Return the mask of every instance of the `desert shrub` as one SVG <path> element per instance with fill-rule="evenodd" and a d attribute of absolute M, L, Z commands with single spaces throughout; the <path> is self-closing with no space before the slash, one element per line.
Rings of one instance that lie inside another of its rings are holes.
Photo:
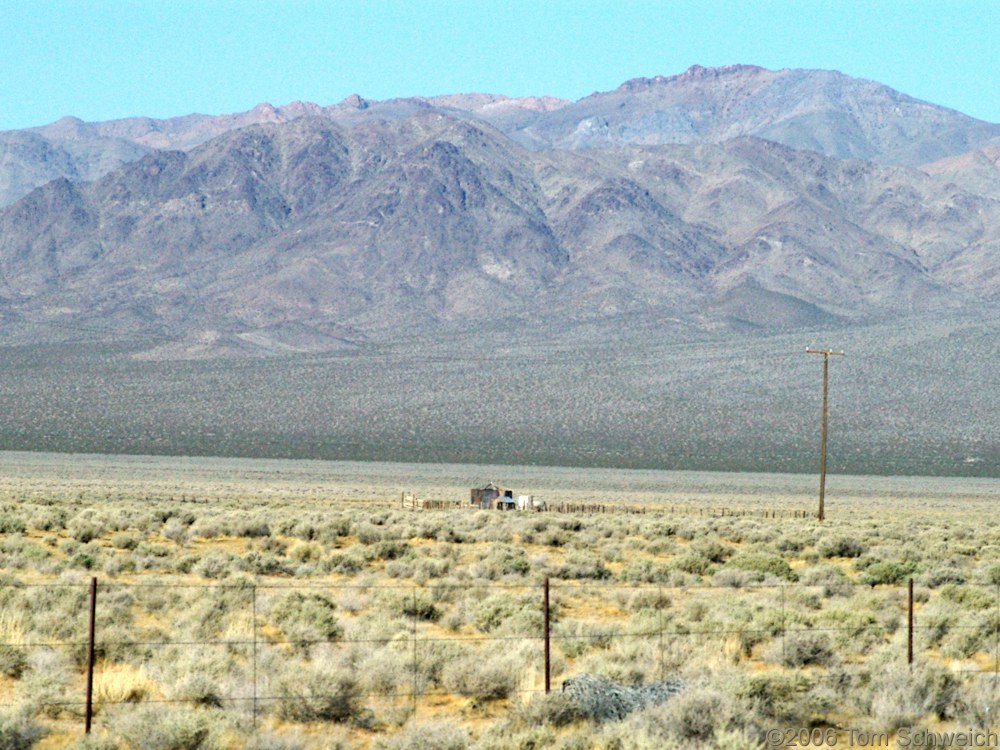
<path fill-rule="evenodd" d="M 840 596 L 849 597 L 854 593 L 855 586 L 846 575 L 840 567 L 830 564 L 824 564 L 811 567 L 799 572 L 800 583 L 812 586 L 820 586 L 824 597 Z"/>
<path fill-rule="evenodd" d="M 435 603 L 432 592 L 425 589 L 417 589 L 408 590 L 393 590 L 385 592 L 379 597 L 379 606 L 385 611 L 397 617 L 433 622 L 440 619 L 442 612 Z"/>
<path fill-rule="evenodd" d="M 359 554 L 353 551 L 347 553 L 331 555 L 323 564 L 322 568 L 328 572 L 338 573 L 346 575 L 353 575 L 364 570 L 367 564 L 364 558 Z"/>
<path fill-rule="evenodd" d="M 170 693 L 171 698 L 195 705 L 219 708 L 224 706 L 224 697 L 216 680 L 203 673 L 192 673 L 184 676 L 176 683 Z"/>
<path fill-rule="evenodd" d="M 398 560 L 412 555 L 412 549 L 408 543 L 396 540 L 375 542 L 368 551 L 366 556 L 370 556 L 371 560 Z"/>
<path fill-rule="evenodd" d="M 882 731 L 892 731 L 907 726 L 914 726 L 927 715 L 940 719 L 948 719 L 955 709 L 960 690 L 960 681 L 944 668 L 928 665 L 912 669 L 908 665 L 895 663 L 878 670 L 873 675 L 868 695 L 868 713 L 878 724 Z"/>
<path fill-rule="evenodd" d="M 508 697 L 517 686 L 518 679 L 517 670 L 510 657 L 502 653 L 485 657 L 480 654 L 471 654 L 446 664 L 442 672 L 441 679 L 442 686 L 448 691 L 482 700 L 498 699 Z"/>
<path fill-rule="evenodd" d="M 924 586 L 931 588 L 937 588 L 944 585 L 966 584 L 969 575 L 964 571 L 952 565 L 940 565 L 924 571 L 920 578 L 920 583 Z"/>
<path fill-rule="evenodd" d="M 237 563 L 238 570 L 256 575 L 275 576 L 291 575 L 293 571 L 283 560 L 274 554 L 266 552 L 251 551 L 240 558 Z"/>
<path fill-rule="evenodd" d="M 0 534 L 22 534 L 27 530 L 28 524 L 21 518 L 10 514 L 8 508 L 4 508 L 0 514 Z"/>
<path fill-rule="evenodd" d="M 531 566 L 523 550 L 517 549 L 508 545 L 497 545 L 491 549 L 490 553 L 475 566 L 475 571 L 478 576 L 490 580 L 494 580 L 501 577 L 510 575 L 521 576 L 527 575 L 531 571 Z"/>
<path fill-rule="evenodd" d="M 989 585 L 1000 586 L 1000 564 L 996 564 L 989 566 L 982 571 L 981 576 L 982 580 Z"/>
<path fill-rule="evenodd" d="M 734 568 L 724 568 L 719 570 L 713 575 L 712 580 L 714 584 L 721 587 L 740 588 L 746 587 L 754 581 L 753 574 L 748 571 Z"/>
<path fill-rule="evenodd" d="M 534 696 L 527 703 L 521 704 L 515 710 L 516 717 L 524 723 L 531 725 L 546 725 L 560 727 L 574 723 L 583 717 L 576 701 L 568 694 L 560 691 L 547 694 L 542 693 Z"/>
<path fill-rule="evenodd" d="M 669 596 L 660 589 L 650 588 L 641 588 L 634 591 L 629 598 L 627 605 L 628 610 L 634 612 L 639 612 L 643 610 L 656 610 L 667 609 L 672 605 L 672 601 Z"/>
<path fill-rule="evenodd" d="M 66 528 L 67 516 L 66 510 L 47 508 L 34 511 L 29 519 L 28 526 L 41 531 L 57 531 Z M 17 530 L 18 523 L 16 519 L 11 519 L 15 524 L 10 533 Z"/>
<path fill-rule="evenodd" d="M 120 744 L 112 738 L 106 735 L 91 734 L 85 735 L 77 737 L 67 745 L 65 746 L 65 750 L 120 750 Z"/>
<path fill-rule="evenodd" d="M 137 707 L 127 707 L 115 713 L 109 721 L 112 735 L 124 740 L 128 747 L 134 750 L 208 750 L 221 747 L 218 716 L 214 717 L 204 711 L 187 707 L 167 707 L 156 705 L 141 705 Z"/>
<path fill-rule="evenodd" d="M 917 564 L 913 561 L 898 562 L 894 561 L 882 561 L 869 564 L 864 567 L 861 577 L 861 582 L 872 586 L 884 584 L 898 584 L 909 578 L 917 569 Z"/>
<path fill-rule="evenodd" d="M 70 519 L 67 529 L 71 537 L 78 542 L 85 543 L 89 542 L 100 537 L 108 531 L 110 525 L 108 519 L 99 515 L 95 511 L 88 509 Z"/>
<path fill-rule="evenodd" d="M 163 537 L 179 545 L 185 545 L 191 533 L 190 528 L 183 523 L 180 519 L 174 518 L 170 518 L 166 523 L 160 532 Z"/>
<path fill-rule="evenodd" d="M 819 555 L 825 558 L 858 558 L 867 551 L 867 547 L 857 538 L 846 536 L 835 536 L 837 537 L 824 538 L 817 546 L 817 551 Z"/>
<path fill-rule="evenodd" d="M 614 625 L 575 621 L 559 627 L 556 637 L 559 648 L 565 655 L 571 658 L 576 658 L 593 649 L 605 649 L 610 646 L 614 637 L 619 634 L 620 629 Z"/>
<path fill-rule="evenodd" d="M 696 553 L 711 563 L 722 563 L 731 557 L 734 551 L 732 547 L 725 545 L 717 538 L 703 538 L 695 541 L 691 544 L 691 549 Z"/>
<path fill-rule="evenodd" d="M 475 750 L 532 750 L 546 748 L 555 748 L 558 742 L 555 730 L 549 726 L 535 726 L 527 727 L 520 725 L 512 725 L 507 722 L 497 722 L 485 730 L 479 737 L 474 746 Z"/>
<path fill-rule="evenodd" d="M 450 723 L 442 721 L 406 727 L 392 736 L 376 740 L 374 747 L 378 750 L 424 750 L 431 747 L 437 750 L 466 750 L 469 746 L 470 739 L 467 731 Z"/>
<path fill-rule="evenodd" d="M 748 705 L 754 713 L 771 720 L 787 721 L 804 720 L 809 718 L 800 715 L 799 704 L 800 699 L 812 686 L 808 677 L 801 673 L 764 672 L 757 674 L 751 674 L 743 678 L 735 693 L 736 697 Z"/>
<path fill-rule="evenodd" d="M 996 606 L 998 600 L 994 594 L 981 588 L 973 586 L 949 584 L 942 587 L 940 593 L 943 599 L 968 609 L 979 610 L 985 610 Z"/>
<path fill-rule="evenodd" d="M 361 522 L 355 528 L 355 535 L 360 543 L 366 545 L 371 545 L 383 540 L 384 536 L 383 530 L 375 526 L 369 522 Z"/>
<path fill-rule="evenodd" d="M 29 750 L 46 733 L 44 729 L 31 715 L 28 710 L 8 710 L 0 714 L 0 749 L 5 750 Z"/>
<path fill-rule="evenodd" d="M 333 641 L 342 637 L 343 631 L 336 614 L 336 604 L 324 594 L 315 592 L 305 593 L 294 591 L 287 594 L 275 603 L 272 609 L 272 618 L 291 642 L 306 648 L 314 641 Z"/>
<path fill-rule="evenodd" d="M 849 649 L 864 653 L 884 640 L 885 630 L 874 613 L 862 606 L 846 608 L 829 608 L 820 614 L 817 627 L 828 627 L 835 630 L 835 642 L 840 649 Z"/>
<path fill-rule="evenodd" d="M 278 734 L 274 732 L 265 730 L 260 730 L 246 738 L 242 746 L 244 750 L 305 750 L 306 746 L 299 732 Z M 330 748 L 328 744 L 323 748 Z"/>
<path fill-rule="evenodd" d="M 0 675 L 15 679 L 19 679 L 28 668 L 28 659 L 26 650 L 21 646 L 9 644 L 0 644 Z"/>
<path fill-rule="evenodd" d="M 551 573 L 552 577 L 568 580 L 607 580 L 613 575 L 600 557 L 593 554 L 576 552 L 572 552 L 566 555 L 564 563 L 552 569 Z"/>
<path fill-rule="evenodd" d="M 702 687 L 682 692 L 656 711 L 662 733 L 682 742 L 700 741 L 704 742 L 713 738 L 717 730 L 730 728 L 735 711 L 732 699 L 714 688 Z"/>
<path fill-rule="evenodd" d="M 346 722 L 359 720 L 364 716 L 361 702 L 362 694 L 359 684 L 352 674 L 342 670 L 331 673 L 314 669 L 282 680 L 277 687 L 278 700 L 276 710 L 278 718 L 289 721 L 305 722 L 320 721 Z"/>
<path fill-rule="evenodd" d="M 287 552 L 287 556 L 292 560 L 299 563 L 317 562 L 322 558 L 323 552 L 321 546 L 313 542 L 304 542 L 300 541 L 292 545 Z"/>
<path fill-rule="evenodd" d="M 641 557 L 632 559 L 623 566 L 618 577 L 623 581 L 631 583 L 665 583 L 669 581 L 671 571 L 668 565 L 657 562 L 650 558 Z"/>
<path fill-rule="evenodd" d="M 786 561 L 779 556 L 760 552 L 741 552 L 733 557 L 726 563 L 726 567 L 747 571 L 755 575 L 757 580 L 763 580 L 768 576 L 785 579 L 793 582 L 797 580 L 797 576 Z"/>
<path fill-rule="evenodd" d="M 488 633 L 503 630 L 516 633 L 536 633 L 540 631 L 543 616 L 537 598 L 504 592 L 492 593 L 476 605 L 471 622 L 478 630 Z M 550 621 L 556 621 L 555 607 L 550 607 Z"/>
<path fill-rule="evenodd" d="M 266 521 L 256 517 L 251 518 L 241 518 L 233 522 L 231 528 L 231 535 L 243 538 L 262 538 L 269 537 L 271 533 L 271 529 L 269 525 Z"/>
<path fill-rule="evenodd" d="M 682 555 L 674 558 L 670 563 L 671 567 L 693 575 L 701 576 L 707 574 L 711 566 L 710 560 L 695 552 L 690 551 Z"/>
<path fill-rule="evenodd" d="M 828 665 L 834 657 L 834 651 L 829 638 L 825 633 L 818 633 L 805 631 L 787 633 L 783 639 L 783 643 L 776 643 L 774 647 L 777 655 L 784 666 L 791 667 L 800 667 L 812 665 Z"/>
<path fill-rule="evenodd" d="M 220 579 L 226 577 L 232 569 L 237 558 L 231 554 L 217 550 L 212 550 L 207 553 L 198 560 L 193 566 L 192 571 L 196 574 L 205 578 L 214 579 Z"/>
<path fill-rule="evenodd" d="M 98 566 L 99 554 L 98 550 L 84 549 L 73 555 L 68 562 L 69 567 L 87 570 L 93 570 Z"/>
<path fill-rule="evenodd" d="M 413 657 L 412 652 L 407 652 L 403 649 L 393 648 L 389 645 L 369 652 L 358 665 L 358 673 L 365 692 L 369 694 L 392 694 L 396 692 L 401 682 L 412 676 L 413 666 Z"/>

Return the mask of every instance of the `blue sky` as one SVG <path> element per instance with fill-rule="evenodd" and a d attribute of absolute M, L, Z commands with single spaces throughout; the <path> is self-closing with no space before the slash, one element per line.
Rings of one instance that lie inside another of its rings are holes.
<path fill-rule="evenodd" d="M 632 77 L 679 73 L 691 65 L 757 64 L 769 68 L 827 68 L 885 83 L 905 93 L 1000 123 L 1000 1 L 914 0 L 762 0 L 634 1 L 352 0 L 198 0 L 0 0 L 0 130 L 43 124 L 68 114 L 95 121 L 137 115 L 164 117 L 200 112 L 215 114 L 246 110 L 264 100 L 278 105 L 298 99 L 330 104 L 356 92 L 370 98 L 480 91 L 512 95 L 549 94 L 572 99 L 612 88 Z"/>

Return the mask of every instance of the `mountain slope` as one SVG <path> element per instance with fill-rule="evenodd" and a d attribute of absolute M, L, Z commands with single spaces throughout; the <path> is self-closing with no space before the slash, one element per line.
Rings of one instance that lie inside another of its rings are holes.
<path fill-rule="evenodd" d="M 91 324 L 125 337 L 143 332 L 187 343 L 170 352 L 235 353 L 323 349 L 393 334 L 401 324 L 424 330 L 506 321 L 513 326 L 558 326 L 625 313 L 666 315 L 694 328 L 745 323 L 779 328 L 828 319 L 860 320 L 987 303 L 1000 297 L 1000 199 L 961 189 L 950 179 L 916 170 L 833 159 L 753 138 L 706 144 L 537 152 L 524 150 L 488 126 L 427 111 L 407 119 L 347 129 L 317 116 L 231 131 L 187 152 L 158 150 L 87 185 L 57 179 L 0 212 L 0 309 L 8 332 L 61 321 Z"/>

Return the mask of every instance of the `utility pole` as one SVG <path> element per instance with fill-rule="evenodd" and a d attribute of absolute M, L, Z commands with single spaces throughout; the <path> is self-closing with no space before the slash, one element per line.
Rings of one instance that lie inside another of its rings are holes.
<path fill-rule="evenodd" d="M 844 356 L 844 352 L 825 349 L 806 348 L 806 353 L 823 355 L 823 384 L 822 407 L 821 446 L 820 471 L 818 521 L 822 522 L 825 517 L 824 503 L 825 499 L 826 463 L 827 441 L 828 386 L 829 377 L 828 370 L 829 356 Z"/>

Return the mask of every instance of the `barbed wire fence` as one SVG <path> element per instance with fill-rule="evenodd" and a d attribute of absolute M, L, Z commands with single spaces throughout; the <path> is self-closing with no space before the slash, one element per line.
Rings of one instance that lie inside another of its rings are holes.
<path fill-rule="evenodd" d="M 0 625 L 12 616 L 6 605 L 9 589 L 23 590 L 46 602 L 67 596 L 78 615 L 61 630 L 79 634 L 79 638 L 0 641 L 0 650 L 67 650 L 80 670 L 83 685 L 78 698 L 37 701 L 40 708 L 64 710 L 83 719 L 85 731 L 89 733 L 96 706 L 132 704 L 184 704 L 243 707 L 254 727 L 267 706 L 282 705 L 295 717 L 295 704 L 313 701 L 324 703 L 335 717 L 339 703 L 375 700 L 408 702 L 414 716 L 422 705 L 454 695 L 421 674 L 421 655 L 435 644 L 473 644 L 491 651 L 523 644 L 530 651 L 537 678 L 502 692 L 466 690 L 468 699 L 482 701 L 506 697 L 525 699 L 553 690 L 552 643 L 566 657 L 594 647 L 630 641 L 646 643 L 659 656 L 654 673 L 665 681 L 690 652 L 673 648 L 679 642 L 717 645 L 722 654 L 731 640 L 748 660 L 755 645 L 769 639 L 779 645 L 781 667 L 795 669 L 815 665 L 808 657 L 793 653 L 798 637 L 821 634 L 849 643 L 866 639 L 897 646 L 909 665 L 936 658 L 930 645 L 917 650 L 914 636 L 941 628 L 937 623 L 921 623 L 912 578 L 904 583 L 876 585 L 845 581 L 824 584 L 784 583 L 743 584 L 737 587 L 556 580 L 521 584 L 468 582 L 459 584 L 239 583 L 125 582 L 93 578 L 83 583 L 0 583 Z M 401 644 L 408 652 L 409 689 L 332 691 L 275 688 L 262 670 L 263 657 L 271 650 L 306 655 L 313 646 L 375 648 Z M 246 689 L 232 694 L 156 696 L 146 693 L 114 697 L 94 694 L 94 681 L 125 655 L 139 655 L 143 663 L 156 662 L 154 652 L 206 648 L 223 648 L 239 660 L 247 672 Z M 181 590 L 212 591 L 232 615 L 242 612 L 244 619 L 229 617 L 229 627 L 237 637 L 177 638 L 120 638 L 120 629 L 101 626 L 102 601 L 117 595 Z M 273 625 L 273 614 L 265 616 L 276 595 L 308 595 L 326 592 L 394 593 L 409 626 L 404 642 L 397 631 L 383 637 L 346 636 L 333 626 L 327 634 L 292 636 Z M 447 597 L 449 591 L 514 592 L 537 601 L 537 617 L 522 627 L 475 632 L 449 631 L 427 617 L 428 604 Z M 889 615 L 880 622 L 817 625 L 801 623 L 789 606 L 792 599 L 867 590 L 879 596 Z M 993 599 L 982 623 L 948 625 L 949 633 L 977 633 L 993 640 L 974 653 L 992 657 L 990 665 L 966 666 L 956 671 L 968 675 L 991 675 L 994 691 L 1000 683 L 1000 585 L 963 583 L 957 586 Z M 668 615 L 672 600 L 681 597 L 689 611 L 701 612 L 738 607 L 774 615 L 764 626 L 717 627 L 708 617 L 703 628 L 689 621 L 677 622 Z M 644 627 L 629 629 L 601 609 L 625 598 L 643 597 L 643 608 L 651 611 Z M 846 660 L 840 667 L 863 666 L 863 660 Z M 4 701 L 0 706 L 10 708 L 20 704 Z"/>

